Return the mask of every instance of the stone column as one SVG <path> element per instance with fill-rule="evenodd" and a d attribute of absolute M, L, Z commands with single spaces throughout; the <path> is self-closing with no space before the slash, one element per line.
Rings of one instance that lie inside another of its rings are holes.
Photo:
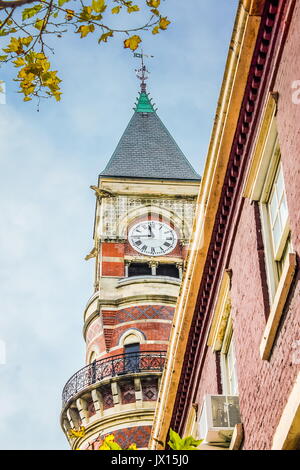
<path fill-rule="evenodd" d="M 151 267 L 151 272 L 152 276 L 156 276 L 156 271 L 159 263 L 158 262 L 153 260 L 154 261 L 150 261 L 149 263 L 150 269 Z"/>
<path fill-rule="evenodd" d="M 95 409 L 96 413 L 99 413 L 101 416 L 103 413 L 103 401 L 101 393 L 98 390 L 94 389 L 91 393 Z"/>
<path fill-rule="evenodd" d="M 87 404 L 86 400 L 80 399 L 82 398 L 78 398 L 76 401 L 76 405 L 81 419 L 82 423 L 83 426 L 87 426 L 88 422 L 88 415 Z"/>
<path fill-rule="evenodd" d="M 135 395 L 137 407 L 142 407 L 142 393 L 141 380 L 139 377 L 135 377 L 134 380 Z"/>
<path fill-rule="evenodd" d="M 128 277 L 129 271 L 129 267 L 131 263 L 130 261 L 125 261 L 125 277 Z"/>
<path fill-rule="evenodd" d="M 182 279 L 183 273 L 183 264 L 181 263 L 177 263 L 176 266 L 179 272 L 179 278 Z"/>

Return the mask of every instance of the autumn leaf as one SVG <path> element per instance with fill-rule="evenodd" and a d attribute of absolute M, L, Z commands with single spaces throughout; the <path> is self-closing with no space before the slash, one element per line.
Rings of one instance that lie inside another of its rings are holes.
<path fill-rule="evenodd" d="M 60 7 L 66 3 L 70 1 L 71 0 L 58 0 L 58 4 Z"/>
<path fill-rule="evenodd" d="M 93 0 L 92 3 L 92 8 L 96 13 L 100 13 L 103 12 L 106 8 L 105 0 Z"/>
<path fill-rule="evenodd" d="M 19 67 L 25 65 L 25 61 L 24 59 L 19 57 L 20 58 L 18 58 L 12 62 L 14 63 L 16 67 Z"/>
<path fill-rule="evenodd" d="M 86 431 L 84 426 L 81 426 L 79 430 L 70 429 L 68 433 L 70 438 L 83 437 L 85 436 Z"/>
<path fill-rule="evenodd" d="M 135 443 L 134 443 L 130 445 L 127 450 L 137 450 L 137 447 Z"/>
<path fill-rule="evenodd" d="M 148 7 L 149 6 L 154 8 L 158 8 L 158 7 L 160 4 L 160 0 L 147 0 Z"/>
<path fill-rule="evenodd" d="M 141 38 L 137 35 L 135 35 L 129 38 L 124 41 L 124 48 L 129 48 L 134 51 L 135 50 L 138 48 L 140 41 L 141 43 Z"/>
<path fill-rule="evenodd" d="M 42 30 L 44 22 L 42 19 L 37 19 L 35 23 L 34 27 L 39 30 Z"/>
<path fill-rule="evenodd" d="M 140 10 L 138 6 L 136 5 L 131 5 L 133 6 L 128 6 L 127 9 L 128 13 L 130 13 L 135 12 Z"/>
<path fill-rule="evenodd" d="M 100 37 L 98 41 L 98 43 L 103 42 L 105 42 L 106 44 L 108 37 L 112 37 L 113 36 L 113 32 L 111 31 L 110 31 L 106 33 L 103 33 Z"/>
<path fill-rule="evenodd" d="M 113 13 L 111 14 L 118 14 L 120 11 L 122 7 L 121 6 L 117 6 L 113 8 L 112 8 L 111 12 Z"/>
<path fill-rule="evenodd" d="M 44 6 L 40 4 L 30 8 L 25 8 L 22 13 L 22 20 L 28 19 L 32 17 L 38 13 L 43 7 Z"/>
<path fill-rule="evenodd" d="M 91 25 L 83 25 L 78 28 L 77 32 L 80 32 L 81 34 L 81 38 L 86 37 L 89 33 L 94 31 L 95 27 L 93 24 L 89 24 Z"/>
<path fill-rule="evenodd" d="M 69 21 L 71 21 L 74 16 L 74 10 L 68 9 L 66 9 L 66 19 Z"/>
<path fill-rule="evenodd" d="M 162 17 L 160 20 L 159 24 L 159 28 L 163 30 L 166 30 L 168 26 L 170 23 L 170 21 L 166 18 L 168 17 Z"/>
<path fill-rule="evenodd" d="M 155 26 L 152 31 L 152 35 L 153 33 L 154 35 L 159 33 L 159 26 Z"/>
<path fill-rule="evenodd" d="M 24 38 L 22 38 L 20 39 L 22 44 L 26 46 L 27 46 L 32 42 L 33 38 L 32 36 L 28 36 Z"/>

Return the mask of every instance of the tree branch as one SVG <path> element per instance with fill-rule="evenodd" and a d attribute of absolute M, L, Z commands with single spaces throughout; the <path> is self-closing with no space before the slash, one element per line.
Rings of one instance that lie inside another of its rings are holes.
<path fill-rule="evenodd" d="M 20 6 L 31 3 L 37 2 L 40 0 L 10 0 L 6 1 L 0 0 L 0 9 L 11 8 L 19 7 Z"/>
<path fill-rule="evenodd" d="M 15 7 L 13 7 L 7 17 L 4 21 L 0 26 L 0 29 L 2 29 L 9 20 L 13 14 L 13 13 L 15 9 Z"/>

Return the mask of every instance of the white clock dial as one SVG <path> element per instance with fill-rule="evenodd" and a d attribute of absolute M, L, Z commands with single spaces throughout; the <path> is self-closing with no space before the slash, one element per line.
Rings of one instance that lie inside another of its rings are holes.
<path fill-rule="evenodd" d="M 177 243 L 177 233 L 170 226 L 165 223 L 158 221 L 147 221 L 143 222 L 139 222 L 130 229 L 129 234 L 129 243 L 135 250 L 143 254 L 151 256 L 161 256 L 170 253 L 175 247 Z"/>

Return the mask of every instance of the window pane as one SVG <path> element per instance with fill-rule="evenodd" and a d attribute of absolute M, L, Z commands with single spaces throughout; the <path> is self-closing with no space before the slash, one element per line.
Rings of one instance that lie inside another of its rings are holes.
<path fill-rule="evenodd" d="M 274 224 L 272 232 L 273 232 L 274 249 L 276 250 L 278 246 L 281 236 L 282 229 L 279 216 L 277 216 Z"/>
<path fill-rule="evenodd" d="M 276 217 L 278 209 L 278 204 L 277 199 L 276 192 L 277 191 L 273 190 L 270 200 L 269 205 L 270 214 L 271 222 L 272 227 L 274 222 L 274 221 Z"/>
<path fill-rule="evenodd" d="M 280 207 L 280 212 L 282 224 L 284 226 L 287 220 L 288 216 L 288 212 L 286 200 L 285 193 L 282 198 L 282 199 Z"/>
<path fill-rule="evenodd" d="M 280 199 L 282 194 L 284 191 L 284 182 L 283 177 L 282 166 L 280 162 L 279 166 L 277 180 L 276 184 L 277 188 L 277 190 L 279 198 Z"/>
<path fill-rule="evenodd" d="M 225 378 L 226 388 L 225 393 L 230 395 L 234 395 L 238 393 L 237 375 L 236 366 L 236 361 L 234 347 L 233 340 L 231 340 L 227 353 L 225 356 L 225 367 L 224 374 L 221 375 Z"/>

